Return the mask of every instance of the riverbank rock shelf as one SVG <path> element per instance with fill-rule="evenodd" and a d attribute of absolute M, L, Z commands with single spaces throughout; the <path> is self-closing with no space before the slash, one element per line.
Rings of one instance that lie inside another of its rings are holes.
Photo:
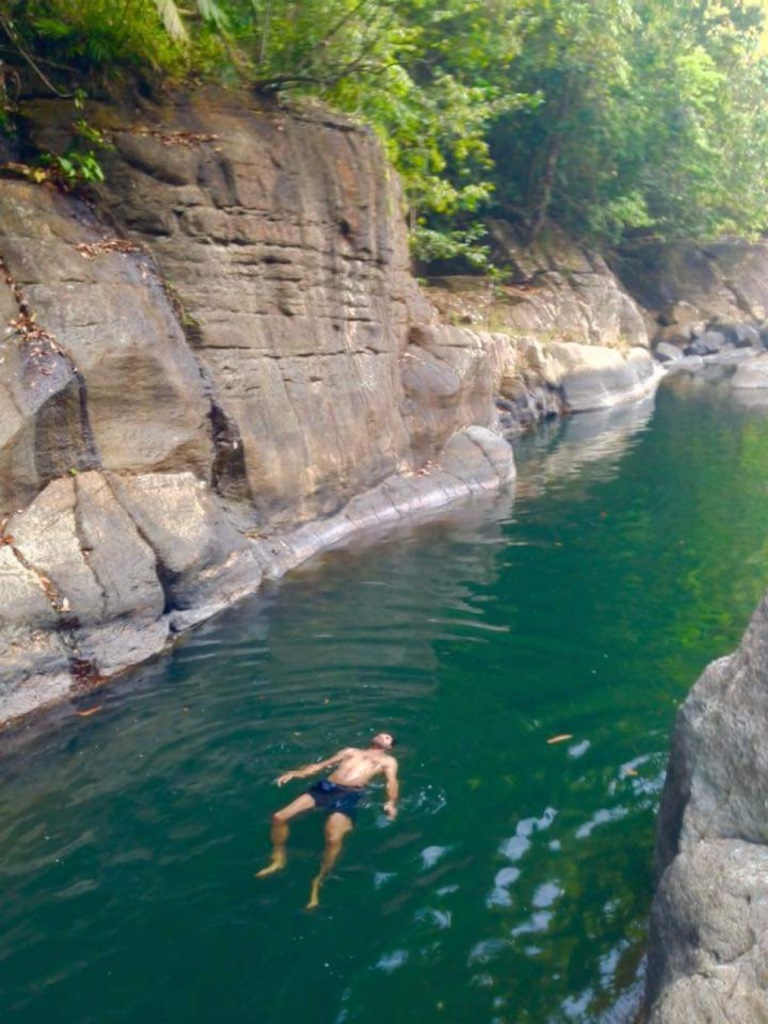
<path fill-rule="evenodd" d="M 515 475 L 511 448 L 498 432 L 494 400 L 500 356 L 498 338 L 487 332 L 442 325 L 411 276 L 399 187 L 371 133 L 321 112 L 298 117 L 210 95 L 189 107 L 154 108 L 127 122 L 125 112 L 106 106 L 91 114 L 110 134 L 115 148 L 105 159 L 108 184 L 95 204 L 26 182 L 6 180 L 0 193 L 0 552 L 4 582 L 0 623 L 0 718 L 6 719 L 119 672 L 162 649 L 178 633 L 352 531 L 498 486 Z M 57 103 L 34 101 L 25 110 L 31 136 L 43 150 L 65 142 L 69 122 Z"/>

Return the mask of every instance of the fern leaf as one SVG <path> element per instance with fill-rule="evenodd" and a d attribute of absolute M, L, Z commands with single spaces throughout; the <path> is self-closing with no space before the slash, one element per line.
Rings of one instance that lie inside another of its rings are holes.
<path fill-rule="evenodd" d="M 70 38 L 74 35 L 74 31 L 71 26 L 55 18 L 49 17 L 41 17 L 33 20 L 32 24 L 38 33 L 45 38 L 55 40 Z"/>
<path fill-rule="evenodd" d="M 154 0 L 159 15 L 167 32 L 171 38 L 178 42 L 188 42 L 188 34 L 179 10 L 174 0 Z"/>
<path fill-rule="evenodd" d="M 226 13 L 216 0 L 196 0 L 197 9 L 204 20 L 211 22 L 219 29 L 224 29 L 228 27 L 229 21 Z"/>

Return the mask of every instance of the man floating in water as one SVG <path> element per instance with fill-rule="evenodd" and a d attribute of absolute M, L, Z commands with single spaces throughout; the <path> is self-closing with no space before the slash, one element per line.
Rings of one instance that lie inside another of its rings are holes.
<path fill-rule="evenodd" d="M 365 792 L 365 787 L 378 774 L 383 773 L 386 779 L 386 798 L 383 811 L 392 819 L 396 816 L 399 791 L 397 776 L 397 760 L 389 752 L 395 745 L 395 738 L 387 733 L 379 733 L 372 738 L 368 749 L 344 748 L 329 759 L 282 774 L 275 782 L 281 786 L 295 778 L 305 778 L 336 765 L 336 769 L 327 778 L 316 783 L 306 792 L 273 815 L 271 833 L 273 848 L 271 862 L 255 876 L 265 877 L 283 869 L 286 864 L 286 844 L 289 832 L 288 822 L 300 813 L 317 807 L 327 810 L 329 815 L 325 827 L 325 846 L 319 872 L 312 882 L 310 897 L 307 909 L 318 907 L 320 887 L 333 868 L 340 853 L 345 835 L 352 830 L 358 805 Z"/>

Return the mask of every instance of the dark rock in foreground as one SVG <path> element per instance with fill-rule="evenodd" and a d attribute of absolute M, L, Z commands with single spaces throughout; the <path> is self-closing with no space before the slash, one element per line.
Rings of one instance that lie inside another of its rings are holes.
<path fill-rule="evenodd" d="M 678 715 L 659 818 L 656 855 L 660 881 L 653 905 L 646 1000 L 649 1024 L 760 1024 L 768 1019 L 768 720 L 768 596 L 757 610 L 737 652 L 710 665 L 695 685 Z"/>

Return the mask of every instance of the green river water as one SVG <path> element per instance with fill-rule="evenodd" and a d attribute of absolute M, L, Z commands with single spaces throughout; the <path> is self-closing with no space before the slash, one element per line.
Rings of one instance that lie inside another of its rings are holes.
<path fill-rule="evenodd" d="M 60 708 L 3 737 L 0 803 L 0 996 L 3 1020 L 18 1024 L 343 1024 L 623 1022 L 635 1004 L 651 896 L 653 829 L 675 709 L 707 661 L 734 648 L 768 579 L 768 420 L 711 385 L 665 387 L 652 407 L 577 417 L 515 444 L 520 474 L 516 490 L 323 556 L 194 633 L 171 656 L 80 702 L 102 710 L 86 718 Z M 267 860 L 269 813 L 302 791 L 300 781 L 278 791 L 271 781 L 280 772 L 365 740 L 382 728 L 398 735 L 403 797 L 395 823 L 381 815 L 382 789 L 376 786 L 314 913 L 303 910 L 322 845 L 322 814 L 309 815 L 292 828 L 288 870 L 267 880 L 252 877 Z"/>

